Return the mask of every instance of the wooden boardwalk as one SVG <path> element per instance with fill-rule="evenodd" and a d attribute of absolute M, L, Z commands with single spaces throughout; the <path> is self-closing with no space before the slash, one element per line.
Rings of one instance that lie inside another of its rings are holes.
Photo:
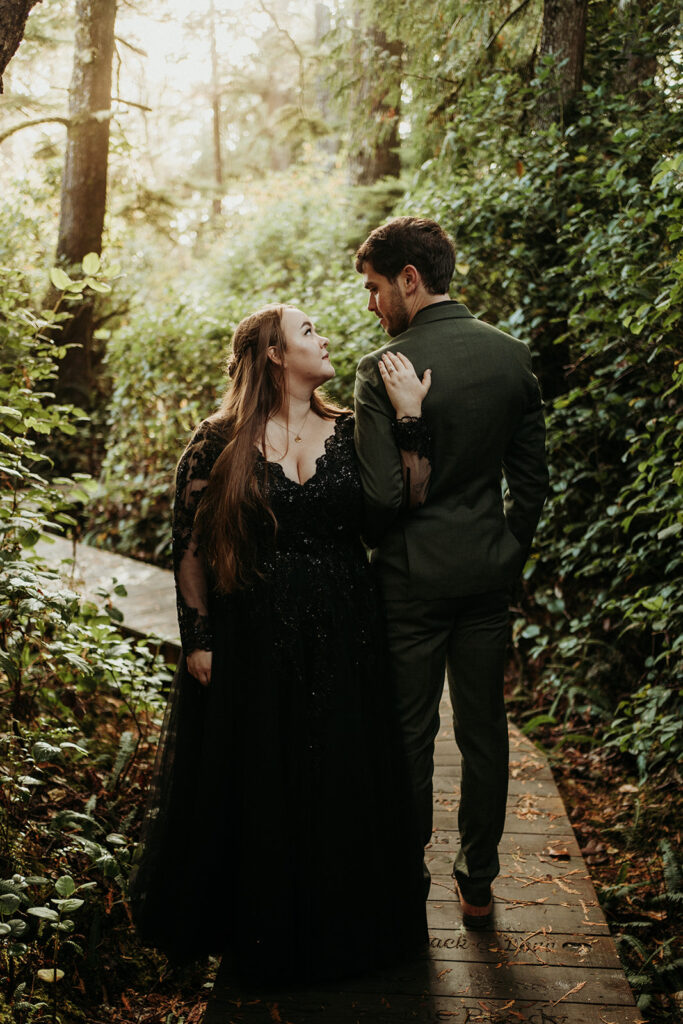
<path fill-rule="evenodd" d="M 283 991 L 246 991 L 232 982 L 226 970 L 220 969 L 203 1024 L 258 1024 L 275 1021 L 290 1024 L 403 1024 L 409 1022 L 468 1024 L 494 1022 L 508 1024 L 634 1024 L 641 1020 L 593 887 L 546 760 L 514 726 L 510 728 L 511 778 L 505 831 L 500 850 L 501 874 L 495 883 L 495 928 L 481 934 L 464 930 L 450 872 L 457 845 L 457 812 L 460 759 L 453 737 L 447 701 L 442 704 L 442 726 L 436 745 L 434 834 L 426 857 L 433 877 L 428 910 L 430 952 L 414 963 L 315 990 Z"/>
<path fill-rule="evenodd" d="M 155 636 L 171 646 L 179 647 L 179 640 L 173 579 L 170 572 L 134 559 L 82 544 L 75 545 L 65 538 L 55 536 L 40 541 L 36 548 L 37 553 L 55 567 L 61 567 L 63 583 L 96 603 L 103 603 L 98 590 L 111 591 L 113 578 L 127 589 L 127 597 L 113 596 L 113 603 L 123 614 L 123 625 L 126 631 L 137 636 Z"/>
<path fill-rule="evenodd" d="M 546 760 L 528 739 L 511 725 L 511 778 L 505 831 L 500 849 L 501 873 L 495 884 L 495 927 L 489 932 L 475 933 L 464 930 L 450 872 L 457 844 L 457 812 L 460 760 L 452 733 L 447 701 L 442 704 L 442 726 L 436 745 L 434 834 L 426 856 L 433 877 L 428 910 L 430 951 L 410 964 L 317 989 L 250 991 L 236 985 L 222 965 L 202 1024 L 393 1024 L 450 1022 L 454 1024 L 636 1024 L 642 1019 L 622 970 L 613 941 Z M 135 632 L 151 632 L 175 646 L 177 630 L 171 574 L 133 561 L 79 546 L 73 583 L 92 594 L 114 576 L 129 589 L 129 599 L 117 599 L 126 626 Z M 40 550 L 53 561 L 72 556 L 71 545 L 63 541 Z"/>

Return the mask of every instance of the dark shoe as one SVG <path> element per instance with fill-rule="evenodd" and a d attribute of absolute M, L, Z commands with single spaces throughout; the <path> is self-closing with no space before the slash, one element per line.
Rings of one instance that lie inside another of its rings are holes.
<path fill-rule="evenodd" d="M 456 881 L 455 886 L 461 905 L 463 923 L 466 928 L 472 930 L 486 930 L 490 928 L 492 924 L 493 914 L 493 897 L 484 905 L 479 905 L 470 903 L 464 898 Z"/>

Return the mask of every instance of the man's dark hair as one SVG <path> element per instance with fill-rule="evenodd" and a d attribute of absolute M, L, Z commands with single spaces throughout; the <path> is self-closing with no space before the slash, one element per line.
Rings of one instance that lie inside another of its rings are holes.
<path fill-rule="evenodd" d="M 451 240 L 436 221 L 415 217 L 398 217 L 373 230 L 357 251 L 355 265 L 358 272 L 363 273 L 363 263 L 368 262 L 381 275 L 393 282 L 406 265 L 411 264 L 419 271 L 426 289 L 432 294 L 446 294 L 454 271 L 455 253 Z"/>

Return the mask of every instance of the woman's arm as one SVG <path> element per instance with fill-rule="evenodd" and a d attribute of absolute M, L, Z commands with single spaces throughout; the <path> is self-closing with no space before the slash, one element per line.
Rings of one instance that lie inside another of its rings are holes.
<path fill-rule="evenodd" d="M 396 412 L 396 417 L 392 424 L 393 435 L 400 453 L 404 484 L 403 508 L 417 508 L 425 503 L 431 474 L 431 437 L 422 415 L 422 402 L 431 385 L 431 370 L 426 370 L 421 381 L 417 376 L 410 360 L 400 352 L 386 352 L 379 361 L 379 370 L 386 387 L 387 394 Z"/>
<path fill-rule="evenodd" d="M 190 674 L 206 686 L 210 679 L 213 643 L 209 617 L 207 572 L 201 551 L 200 538 L 195 522 L 195 515 L 215 458 L 214 447 L 206 436 L 199 432 L 185 451 L 178 465 L 173 520 L 173 557 L 179 627 L 182 645 Z"/>

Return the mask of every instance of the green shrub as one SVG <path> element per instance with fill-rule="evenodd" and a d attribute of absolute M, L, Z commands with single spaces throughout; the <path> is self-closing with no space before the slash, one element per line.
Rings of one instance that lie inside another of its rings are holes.
<path fill-rule="evenodd" d="M 169 673 L 151 643 L 133 642 L 120 634 L 111 598 L 104 608 L 82 601 L 34 551 L 38 538 L 74 525 L 72 502 L 88 499 L 88 480 L 48 479 L 49 464 L 37 445 L 57 431 L 74 438 L 83 420 L 77 409 L 51 404 L 49 388 L 59 350 L 46 332 L 64 319 L 59 312 L 38 317 L 31 312 L 18 275 L 0 268 L 0 705 L 3 728 L 0 736 L 0 956 L 9 985 L 5 993 L 17 1020 L 27 1020 L 47 1000 L 53 1007 L 77 996 L 75 971 L 92 989 L 121 941 L 129 942 L 129 924 L 122 893 L 132 849 L 132 835 L 141 813 L 140 800 Z"/>

